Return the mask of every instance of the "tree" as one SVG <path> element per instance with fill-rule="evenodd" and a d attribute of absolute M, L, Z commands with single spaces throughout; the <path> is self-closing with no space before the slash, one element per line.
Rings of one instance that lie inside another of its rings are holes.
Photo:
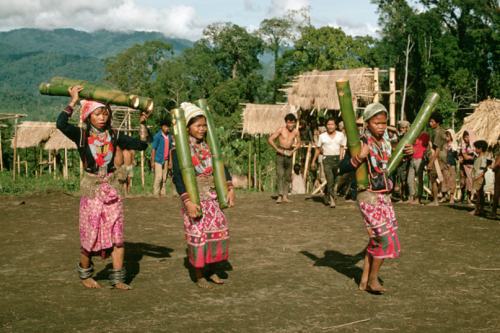
<path fill-rule="evenodd" d="M 135 44 L 130 48 L 121 52 L 117 56 L 105 58 L 105 79 L 124 91 L 148 96 L 152 96 L 152 85 L 158 72 L 172 60 L 170 58 L 173 54 L 173 45 L 160 41 L 146 41 L 143 45 Z"/>

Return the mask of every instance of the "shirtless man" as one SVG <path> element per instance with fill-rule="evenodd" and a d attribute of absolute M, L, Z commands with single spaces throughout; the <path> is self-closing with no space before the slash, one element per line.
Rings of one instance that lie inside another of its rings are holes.
<path fill-rule="evenodd" d="M 276 150 L 276 166 L 277 172 L 278 196 L 277 203 L 281 204 L 282 201 L 287 202 L 292 202 L 287 198 L 290 182 L 291 182 L 292 166 L 292 159 L 293 153 L 299 149 L 301 144 L 300 135 L 299 131 L 296 128 L 296 117 L 292 114 L 287 114 L 285 117 L 286 126 L 278 128 L 274 134 L 268 139 L 268 143 Z M 297 141 L 296 147 L 292 149 L 293 142 L 296 137 Z M 278 146 L 275 145 L 274 140 L 278 137 Z"/>

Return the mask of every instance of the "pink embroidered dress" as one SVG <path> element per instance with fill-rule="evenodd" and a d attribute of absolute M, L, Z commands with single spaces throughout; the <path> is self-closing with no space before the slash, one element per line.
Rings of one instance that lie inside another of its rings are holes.
<path fill-rule="evenodd" d="M 124 246 L 123 226 L 124 218 L 123 207 L 118 180 L 116 176 L 113 160 L 115 151 L 117 145 L 124 149 L 139 150 L 146 150 L 148 143 L 128 136 L 121 132 L 108 129 L 101 131 L 92 128 L 88 130 L 70 125 L 68 121 L 74 111 L 71 107 L 67 106 L 57 119 L 57 128 L 71 140 L 76 143 L 79 154 L 85 168 L 85 172 L 80 186 L 81 198 L 79 214 L 79 227 L 82 253 L 88 256 L 93 255 L 99 255 L 104 258 L 111 252 L 114 246 Z M 88 117 L 93 110 L 87 110 L 85 105 L 83 112 Z M 152 141 L 152 137 L 148 137 L 148 141 Z"/>
<path fill-rule="evenodd" d="M 357 197 L 358 205 L 370 238 L 367 248 L 367 252 L 374 258 L 380 259 L 387 258 L 394 258 L 398 257 L 400 250 L 400 246 L 398 234 L 398 226 L 392 203 L 390 197 L 390 193 L 392 189 L 392 181 L 389 179 L 387 183 L 383 182 L 380 188 L 375 189 L 371 188 L 365 191 L 358 192 Z M 367 160 L 370 182 L 373 185 L 371 177 L 381 177 L 383 173 L 387 172 L 387 166 L 392 153 L 392 149 L 389 137 L 386 131 L 379 145 L 373 140 L 369 131 L 366 131 L 365 135 L 361 137 L 362 141 L 370 146 L 370 151 Z M 347 153 L 340 166 L 341 174 L 354 171 L 364 162 L 356 156 L 351 158 Z"/>
<path fill-rule="evenodd" d="M 191 157 L 195 169 L 200 195 L 200 199 L 203 216 L 196 218 L 190 218 L 185 204 L 189 199 L 180 171 L 177 155 L 175 149 L 171 151 L 174 175 L 173 180 L 176 186 L 177 192 L 181 194 L 182 204 L 181 204 L 184 221 L 184 231 L 188 249 L 188 255 L 190 263 L 195 267 L 203 267 L 207 264 L 214 263 L 228 259 L 229 233 L 226 218 L 218 203 L 216 190 L 209 184 L 213 185 L 212 156 L 209 148 L 205 141 L 201 141 L 201 148 L 197 147 L 195 138 L 189 136 L 190 142 Z M 226 179 L 228 183 L 228 187 L 232 189 L 231 177 L 226 167 L 225 169 Z M 210 189 L 205 195 L 200 188 L 205 182 Z"/>

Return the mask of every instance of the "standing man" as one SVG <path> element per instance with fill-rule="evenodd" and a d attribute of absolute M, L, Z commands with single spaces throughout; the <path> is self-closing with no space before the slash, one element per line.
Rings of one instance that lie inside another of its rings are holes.
<path fill-rule="evenodd" d="M 290 113 L 285 116 L 286 126 L 278 128 L 274 134 L 268 139 L 268 143 L 276 150 L 276 165 L 277 173 L 278 195 L 277 204 L 281 204 L 282 201 L 287 202 L 292 202 L 287 197 L 291 181 L 292 167 L 292 157 L 295 151 L 299 150 L 301 143 L 300 134 L 296 127 L 296 117 Z M 296 147 L 292 149 L 293 142 L 296 137 L 297 140 Z M 278 137 L 278 146 L 275 145 L 274 140 Z"/>
<path fill-rule="evenodd" d="M 155 171 L 154 194 L 160 198 L 168 197 L 166 194 L 165 188 L 168 172 L 168 170 L 172 168 L 172 163 L 170 159 L 170 152 L 172 148 L 172 137 L 169 131 L 171 124 L 171 120 L 166 117 L 160 123 L 161 129 L 154 136 L 154 141 L 152 147 L 152 155 L 151 168 Z"/>
<path fill-rule="evenodd" d="M 431 137 L 432 148 L 431 152 L 433 152 L 432 156 L 431 156 L 427 167 L 429 171 L 429 179 L 432 184 L 433 202 L 428 205 L 433 206 L 438 206 L 438 182 L 437 184 L 438 176 L 437 167 L 438 165 L 442 172 L 446 167 L 446 158 L 447 154 L 446 152 L 447 144 L 446 135 L 444 129 L 440 126 L 442 122 L 442 117 L 440 114 L 434 113 L 431 117 L 429 124 L 433 131 Z"/>
<path fill-rule="evenodd" d="M 318 148 L 322 148 L 323 152 L 323 163 L 327 180 L 327 192 L 330 199 L 330 208 L 335 208 L 335 203 L 334 199 L 335 195 L 335 180 L 337 176 L 340 162 L 340 157 L 343 153 L 343 148 L 345 144 L 345 138 L 342 132 L 336 132 L 337 127 L 335 119 L 332 118 L 327 120 L 326 126 L 327 128 L 327 132 L 320 135 L 317 145 Z M 319 154 L 319 149 L 316 149 L 314 157 L 311 166 L 313 172 L 315 168 L 315 163 Z"/>
<path fill-rule="evenodd" d="M 414 147 L 415 152 L 413 155 L 410 164 L 407 178 L 409 190 L 409 204 L 421 204 L 421 200 L 423 192 L 423 182 L 424 178 L 423 176 L 425 164 L 423 161 L 424 154 L 427 148 L 430 138 L 429 134 L 424 131 L 423 130 L 415 142 Z M 415 179 L 416 177 L 418 182 L 418 188 L 416 192 Z"/>

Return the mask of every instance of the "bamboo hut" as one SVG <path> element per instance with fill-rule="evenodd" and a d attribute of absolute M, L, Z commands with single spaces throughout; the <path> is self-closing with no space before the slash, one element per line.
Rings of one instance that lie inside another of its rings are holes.
<path fill-rule="evenodd" d="M 49 139 L 45 144 L 44 149 L 49 151 L 49 156 L 52 156 L 51 150 L 64 150 L 64 172 L 63 174 L 64 178 L 68 178 L 68 151 L 72 151 L 77 149 L 76 144 L 65 136 L 59 129 L 55 129 L 52 133 Z M 49 163 L 54 163 L 54 179 L 57 175 L 56 169 L 57 171 L 56 159 L 54 158 L 51 162 L 49 158 Z M 74 177 L 74 166 L 73 153 L 71 153 L 72 169 L 72 174 Z M 80 171 L 80 175 L 83 173 Z"/>
<path fill-rule="evenodd" d="M 11 144 L 11 148 L 13 148 L 15 153 L 15 159 L 17 155 L 17 160 L 14 161 L 14 180 L 15 176 L 16 164 L 17 166 L 17 173 L 20 174 L 20 165 L 25 163 L 25 169 L 26 177 L 28 174 L 28 160 L 22 161 L 20 159 L 20 154 L 17 150 L 24 148 L 27 156 L 27 148 L 34 148 L 34 160 L 35 166 L 37 166 L 43 157 L 40 145 L 48 140 L 53 132 L 56 128 L 55 123 L 51 122 L 45 122 L 25 121 L 16 129 L 14 137 Z M 37 161 L 37 147 L 40 153 L 39 161 Z M 35 167 L 35 174 L 38 175 L 38 168 Z"/>
<path fill-rule="evenodd" d="M 489 150 L 491 150 L 499 143 L 500 133 L 500 100 L 488 98 L 488 99 L 480 103 L 479 104 L 473 114 L 465 118 L 462 128 L 457 134 L 457 139 L 462 137 L 464 132 L 468 130 L 472 130 L 474 134 L 475 140 L 485 140 L 489 146 Z"/>
<path fill-rule="evenodd" d="M 242 134 L 257 135 L 271 135 L 280 127 L 285 125 L 284 117 L 289 113 L 293 113 L 296 117 L 297 115 L 296 109 L 292 106 L 288 105 L 277 105 L 245 104 L 245 107 L 242 113 L 243 123 L 243 129 Z"/>

